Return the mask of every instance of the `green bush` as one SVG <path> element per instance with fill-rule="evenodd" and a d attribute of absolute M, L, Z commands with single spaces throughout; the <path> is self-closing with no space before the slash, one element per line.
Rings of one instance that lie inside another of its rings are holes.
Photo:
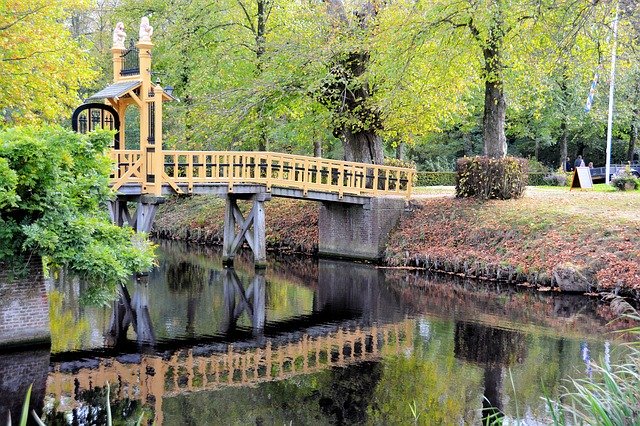
<path fill-rule="evenodd" d="M 390 157 L 385 157 L 384 160 L 383 165 L 388 166 L 398 167 L 409 168 L 414 168 L 415 170 L 416 165 L 413 161 L 407 160 L 402 160 Z"/>
<path fill-rule="evenodd" d="M 110 292 L 114 296 L 115 283 L 127 281 L 133 273 L 148 270 L 154 262 L 153 247 L 143 236 L 135 235 L 131 228 L 120 228 L 110 222 L 104 205 L 111 195 L 108 182 L 112 162 L 104 153 L 113 137 L 111 132 L 93 132 L 84 136 L 58 127 L 44 127 L 17 127 L 0 130 L 0 262 L 11 264 L 33 253 L 43 257 L 53 267 L 64 267 L 93 284 L 87 296 L 95 301 L 103 302 Z"/>
<path fill-rule="evenodd" d="M 456 197 L 476 197 L 482 199 L 506 199 L 521 198 L 528 182 L 527 165 L 527 160 L 513 157 L 493 158 L 482 156 L 460 158 L 457 162 Z"/>
<path fill-rule="evenodd" d="M 528 185 L 533 186 L 541 186 L 548 185 L 545 180 L 547 173 L 539 172 L 529 172 L 528 175 Z"/>
<path fill-rule="evenodd" d="M 451 186 L 455 185 L 456 181 L 456 172 L 418 172 L 416 177 L 416 181 L 415 186 L 438 186 L 442 185 L 447 186 Z"/>
<path fill-rule="evenodd" d="M 416 179 L 413 186 L 454 186 L 456 183 L 456 172 L 417 172 Z M 547 174 L 535 172 L 528 174 L 528 185 L 536 186 L 555 185 L 559 185 L 556 183 L 547 183 L 546 178 Z M 566 175 L 562 174 L 563 182 L 560 186 L 565 185 L 567 179 Z"/>

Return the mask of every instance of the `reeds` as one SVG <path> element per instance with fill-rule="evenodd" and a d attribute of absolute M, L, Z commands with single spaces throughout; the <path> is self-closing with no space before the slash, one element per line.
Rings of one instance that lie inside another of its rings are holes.
<path fill-rule="evenodd" d="M 575 424 L 598 425 L 640 425 L 640 348 L 638 340 L 640 336 L 640 327 L 635 327 L 624 331 L 634 336 L 634 342 L 621 344 L 625 352 L 623 361 L 619 364 L 607 365 L 592 364 L 593 374 L 592 378 L 576 379 L 571 379 L 569 388 L 561 398 L 564 403 L 554 403 L 547 397 L 548 405 L 556 425 Z M 612 303 L 618 310 L 621 317 L 640 323 L 640 316 L 636 310 L 621 298 L 615 298 Z"/>

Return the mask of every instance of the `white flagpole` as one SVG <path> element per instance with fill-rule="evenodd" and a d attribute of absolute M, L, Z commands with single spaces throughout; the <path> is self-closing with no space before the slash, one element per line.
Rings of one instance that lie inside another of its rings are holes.
<path fill-rule="evenodd" d="M 610 84 L 609 97 L 608 118 L 607 136 L 606 155 L 605 178 L 606 184 L 609 184 L 610 180 L 611 147 L 612 133 L 613 108 L 614 102 L 614 88 L 615 70 L 616 58 L 617 36 L 618 12 L 618 3 L 616 6 L 616 14 L 613 23 L 613 28 L 614 36 L 612 49 L 611 70 Z"/>

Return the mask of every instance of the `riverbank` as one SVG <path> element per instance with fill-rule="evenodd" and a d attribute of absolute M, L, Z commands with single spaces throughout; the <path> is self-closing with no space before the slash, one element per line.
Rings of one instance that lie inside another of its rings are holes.
<path fill-rule="evenodd" d="M 386 266 L 422 268 L 483 279 L 497 280 L 534 286 L 540 289 L 581 292 L 610 291 L 640 296 L 640 193 L 569 191 L 565 188 L 545 188 L 529 187 L 521 200 L 479 202 L 475 200 L 453 198 L 452 187 L 440 187 L 435 189 L 418 189 L 399 225 L 391 234 L 383 261 Z M 220 244 L 222 240 L 222 223 L 224 204 L 221 199 L 206 197 L 170 199 L 159 211 L 155 226 L 158 237 L 208 244 Z M 318 232 L 317 228 L 318 208 L 317 203 L 282 199 L 274 199 L 266 203 L 267 243 L 270 249 L 313 254 L 317 252 Z"/>

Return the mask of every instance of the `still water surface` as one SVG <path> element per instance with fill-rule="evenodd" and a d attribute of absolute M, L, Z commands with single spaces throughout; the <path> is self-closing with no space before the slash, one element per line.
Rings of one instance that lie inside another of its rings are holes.
<path fill-rule="evenodd" d="M 594 300 L 492 287 L 353 263 L 295 258 L 274 258 L 265 272 L 256 274 L 250 262 L 239 258 L 235 269 L 222 269 L 220 255 L 214 250 L 162 242 L 158 267 L 149 275 L 122 288 L 120 300 L 107 308 L 89 308 L 78 302 L 83 285 L 62 277 L 53 284 L 50 292 L 52 349 L 0 355 L 0 363 L 16 365 L 16 380 L 34 384 L 33 402 L 47 424 L 105 424 L 105 384 L 110 383 L 114 424 L 134 424 L 142 415 L 144 424 L 185 425 L 251 424 L 264 425 L 380 424 L 480 424 L 483 418 L 496 413 L 531 424 L 546 424 L 550 421 L 541 387 L 558 396 L 566 378 L 589 375 L 588 360 L 609 357 L 609 345 L 605 340 L 605 321 L 597 315 L 603 310 Z M 19 407 L 21 395 L 13 403 L 4 395 L 7 407 Z"/>

